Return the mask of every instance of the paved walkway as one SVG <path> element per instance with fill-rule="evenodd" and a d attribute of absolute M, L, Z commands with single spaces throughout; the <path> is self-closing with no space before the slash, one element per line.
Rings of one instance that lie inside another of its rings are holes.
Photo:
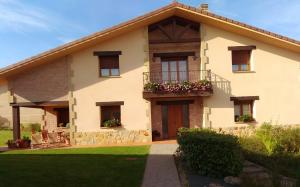
<path fill-rule="evenodd" d="M 177 171 L 175 164 L 173 155 L 176 150 L 178 146 L 177 144 L 153 144 L 150 149 L 150 153 L 148 157 L 142 187 L 181 187 Z"/>

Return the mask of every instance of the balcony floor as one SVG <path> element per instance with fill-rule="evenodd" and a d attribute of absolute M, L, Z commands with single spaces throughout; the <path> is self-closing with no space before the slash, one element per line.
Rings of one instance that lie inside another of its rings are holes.
<path fill-rule="evenodd" d="M 159 98 L 170 98 L 187 97 L 206 97 L 211 96 L 214 94 L 211 92 L 206 91 L 202 91 L 191 93 L 168 93 L 162 92 L 164 93 L 155 92 L 157 93 L 147 91 L 143 91 L 143 97 L 144 99 Z"/>

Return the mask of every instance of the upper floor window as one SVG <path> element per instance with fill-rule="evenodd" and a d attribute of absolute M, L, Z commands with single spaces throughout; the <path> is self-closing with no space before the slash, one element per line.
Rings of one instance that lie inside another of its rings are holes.
<path fill-rule="evenodd" d="M 250 71 L 250 59 L 251 51 L 247 50 L 243 50 L 239 51 L 232 51 L 232 70 L 235 71 Z"/>
<path fill-rule="evenodd" d="M 100 75 L 101 77 L 112 76 L 118 76 L 120 75 L 119 66 L 119 56 L 101 56 L 103 57 L 99 57 Z"/>
<path fill-rule="evenodd" d="M 94 52 L 94 55 L 99 57 L 99 76 L 102 77 L 118 76 L 120 75 L 119 60 L 119 56 L 121 53 L 121 51 L 102 51 L 98 52 Z"/>
<path fill-rule="evenodd" d="M 187 59 L 185 58 L 162 58 L 161 64 L 162 68 L 162 81 L 165 82 L 180 82 L 187 81 L 188 77 L 187 64 Z"/>
<path fill-rule="evenodd" d="M 232 70 L 233 72 L 244 71 L 244 72 L 251 71 L 251 56 L 252 50 L 256 48 L 255 46 L 237 46 L 233 47 L 228 47 L 228 50 L 231 50 L 232 54 Z"/>

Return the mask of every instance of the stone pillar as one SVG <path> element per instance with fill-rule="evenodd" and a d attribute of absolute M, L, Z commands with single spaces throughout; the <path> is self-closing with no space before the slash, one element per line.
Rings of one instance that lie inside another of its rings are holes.
<path fill-rule="evenodd" d="M 201 24 L 200 32 L 201 44 L 200 50 L 201 66 L 201 70 L 203 70 L 203 72 L 201 74 L 201 79 L 205 79 L 207 75 L 206 74 L 205 70 L 207 70 L 206 64 L 207 65 L 209 63 L 209 59 L 207 55 L 208 45 L 207 41 L 206 43 L 206 37 L 205 39 L 206 34 L 206 30 L 205 25 Z"/>
<path fill-rule="evenodd" d="M 77 116 L 76 113 L 75 109 L 76 103 L 76 99 L 74 96 L 74 85 L 72 80 L 74 76 L 74 72 L 72 69 L 73 57 L 70 55 L 69 55 L 65 57 L 65 60 L 68 65 L 68 87 L 69 91 L 68 95 L 69 107 L 69 119 L 70 137 L 70 143 L 71 145 L 75 145 L 76 141 L 75 140 L 75 134 L 77 131 L 77 127 L 75 123 L 76 117 Z"/>

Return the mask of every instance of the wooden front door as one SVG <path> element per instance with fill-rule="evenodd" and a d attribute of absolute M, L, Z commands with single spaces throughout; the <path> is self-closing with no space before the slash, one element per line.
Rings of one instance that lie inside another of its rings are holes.
<path fill-rule="evenodd" d="M 177 130 L 181 127 L 183 127 L 183 120 L 182 105 L 168 105 L 168 137 L 169 139 L 176 138 Z"/>
<path fill-rule="evenodd" d="M 162 105 L 162 125 L 163 135 L 163 139 L 172 139 L 176 138 L 177 132 L 179 128 L 184 127 L 189 127 L 189 108 L 188 104 L 183 104 L 177 103 L 175 100 L 174 104 L 170 104 Z"/>

